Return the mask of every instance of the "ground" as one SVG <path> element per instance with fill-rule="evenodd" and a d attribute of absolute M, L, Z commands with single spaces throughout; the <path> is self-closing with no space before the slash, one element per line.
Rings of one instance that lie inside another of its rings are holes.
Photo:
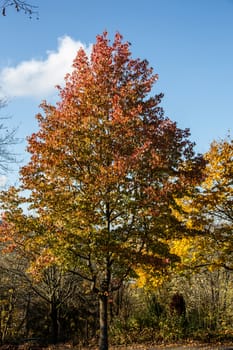
<path fill-rule="evenodd" d="M 233 343 L 220 344 L 212 343 L 214 344 L 192 343 L 187 344 L 178 344 L 162 345 L 144 344 L 140 344 L 116 346 L 110 346 L 108 350 L 174 350 L 229 350 L 233 350 Z M 98 350 L 98 347 L 85 347 L 77 345 L 73 346 L 69 344 L 50 345 L 47 348 L 34 345 L 24 344 L 19 346 L 7 345 L 0 346 L 0 350 Z"/>
<path fill-rule="evenodd" d="M 225 350 L 233 350 L 233 343 L 229 344 L 203 344 L 191 343 L 189 344 L 179 344 L 161 345 L 157 345 L 147 344 L 139 345 L 117 346 L 110 346 L 110 350 L 174 350 Z M 82 348 L 80 348 L 76 350 L 85 350 Z M 93 348 L 89 350 L 94 350 Z M 50 350 L 54 350 L 56 349 L 52 349 Z"/>

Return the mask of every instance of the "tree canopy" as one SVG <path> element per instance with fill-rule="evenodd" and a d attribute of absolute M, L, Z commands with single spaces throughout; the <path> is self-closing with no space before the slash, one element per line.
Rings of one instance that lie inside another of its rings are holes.
<path fill-rule="evenodd" d="M 21 187 L 17 189 L 12 188 L 2 196 L 8 230 L 11 243 L 15 236 L 29 250 L 36 247 L 38 254 L 31 271 L 36 271 L 37 266 L 48 266 L 55 263 L 87 280 L 98 295 L 100 304 L 100 350 L 108 349 L 108 296 L 119 288 L 125 279 L 137 277 L 136 270 L 140 267 L 149 266 L 152 273 L 166 270 L 167 266 L 177 259 L 170 251 L 168 241 L 187 233 L 186 227 L 174 215 L 174 208 L 181 210 L 176 199 L 192 193 L 193 189 L 201 181 L 204 164 L 202 156 L 194 153 L 194 145 L 189 139 L 189 129 L 183 130 L 177 127 L 176 123 L 167 118 L 159 105 L 163 94 L 153 95 L 151 90 L 158 78 L 146 60 L 135 59 L 131 57 L 130 44 L 123 41 L 123 37 L 117 32 L 112 45 L 106 31 L 102 35 L 98 35 L 90 57 L 81 48 L 73 62 L 73 73 L 66 75 L 64 88 L 60 88 L 60 102 L 55 106 L 49 105 L 46 101 L 41 104 L 44 114 L 37 114 L 39 130 L 28 138 L 28 150 L 32 156 L 29 163 L 21 169 Z M 27 213 L 22 208 L 22 203 L 27 203 Z M 22 198 L 21 191 L 27 191 L 27 196 Z"/>

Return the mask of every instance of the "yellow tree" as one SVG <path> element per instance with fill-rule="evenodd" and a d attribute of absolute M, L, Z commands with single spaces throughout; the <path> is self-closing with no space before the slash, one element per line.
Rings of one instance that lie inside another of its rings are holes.
<path fill-rule="evenodd" d="M 183 261 L 185 266 L 196 267 L 205 266 L 211 269 L 223 267 L 229 270 L 233 270 L 232 258 L 233 244 L 232 234 L 233 230 L 233 140 L 228 138 L 218 142 L 214 141 L 211 145 L 209 150 L 204 157 L 206 161 L 205 178 L 201 185 L 201 190 L 191 199 L 181 200 L 185 214 L 186 215 L 182 217 L 188 228 L 197 229 L 202 234 L 194 237 L 191 240 L 187 239 L 173 242 L 174 253 L 181 253 L 177 255 L 183 256 Z"/>
<path fill-rule="evenodd" d="M 56 107 L 42 102 L 44 115 L 38 114 L 39 131 L 28 138 L 28 150 L 31 154 L 31 161 L 21 169 L 22 190 L 26 190 L 28 194 L 26 200 L 33 213 L 27 226 L 24 214 L 18 212 L 18 200 L 6 193 L 4 197 L 4 208 L 7 219 L 12 225 L 12 230 L 34 246 L 43 247 L 39 258 L 35 263 L 35 267 L 39 264 L 47 264 L 52 260 L 89 281 L 99 298 L 100 312 L 100 334 L 99 349 L 104 350 L 108 349 L 108 296 L 120 287 L 125 279 L 134 276 L 138 267 L 149 265 L 153 271 L 164 269 L 176 258 L 170 253 L 168 241 L 181 234 L 184 228 L 173 214 L 172 207 L 178 207 L 175 199 L 189 192 L 202 176 L 203 160 L 200 155 L 195 155 L 192 142 L 189 141 L 189 129 L 182 130 L 177 127 L 176 123 L 165 117 L 162 108 L 158 106 L 163 95 L 151 95 L 152 89 L 158 78 L 146 60 L 135 59 L 131 57 L 130 46 L 118 32 L 111 45 L 106 32 L 96 38 L 90 59 L 81 48 L 74 61 L 72 74 L 66 76 L 66 86 L 59 91 L 61 99 Z M 25 225 L 21 225 L 20 214 L 24 215 Z M 29 224 L 37 222 L 33 229 Z"/>

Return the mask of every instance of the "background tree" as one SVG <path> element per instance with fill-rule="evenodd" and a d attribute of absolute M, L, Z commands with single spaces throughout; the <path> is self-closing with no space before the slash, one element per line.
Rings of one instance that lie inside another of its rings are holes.
<path fill-rule="evenodd" d="M 86 288 L 84 293 L 83 283 L 80 279 L 72 274 L 66 273 L 56 266 L 51 266 L 43 271 L 42 278 L 38 282 L 27 272 L 28 264 L 28 260 L 16 251 L 1 254 L 0 265 L 0 279 L 1 283 L 0 294 L 0 343 L 13 343 L 32 338 L 38 339 L 41 344 L 54 343 L 58 341 L 63 342 L 73 340 L 81 344 L 93 337 L 97 329 L 95 320 L 97 311 L 96 304 L 96 298 Z M 1 253 L 3 253 L 2 244 L 1 245 Z"/>
<path fill-rule="evenodd" d="M 17 128 L 10 129 L 2 122 L 8 119 L 7 118 L 2 116 L 0 116 L 0 173 L 1 175 L 6 174 L 9 169 L 9 165 L 17 162 L 16 156 L 13 152 L 10 147 L 18 143 L 19 143 L 19 139 L 16 136 L 16 134 Z M 4 108 L 5 107 L 7 103 L 7 99 L 1 99 L 0 102 L 0 110 Z"/>
<path fill-rule="evenodd" d="M 218 142 L 214 141 L 211 145 L 210 150 L 205 154 L 208 164 L 206 170 L 206 179 L 202 185 L 203 191 L 195 200 L 196 203 L 200 212 L 200 217 L 197 216 L 197 220 L 202 223 L 203 229 L 205 230 L 212 247 L 208 255 L 211 256 L 211 261 L 214 265 L 228 269 L 233 270 L 232 260 L 233 242 L 232 238 L 233 226 L 233 165 L 232 161 L 233 157 L 233 141 L 229 138 Z"/>
<path fill-rule="evenodd" d="M 195 268 L 196 267 L 206 266 L 210 269 L 217 269 L 223 267 L 228 270 L 233 271 L 232 259 L 233 243 L 232 237 L 233 223 L 233 166 L 232 162 L 233 156 L 233 141 L 229 138 L 218 142 L 214 141 L 211 145 L 209 150 L 205 155 L 207 165 L 205 171 L 205 178 L 200 187 L 202 189 L 191 199 L 186 199 L 183 203 L 183 207 L 186 213 L 183 218 L 187 226 L 199 230 L 200 234 L 190 240 L 180 241 L 173 242 L 174 253 L 178 253 L 182 257 L 184 265 Z"/>
<path fill-rule="evenodd" d="M 55 107 L 42 102 L 45 116 L 38 115 L 39 131 L 28 138 L 28 150 L 31 154 L 31 161 L 21 169 L 22 190 L 26 190 L 29 194 L 27 198 L 12 197 L 13 189 L 4 196 L 4 208 L 7 220 L 12 226 L 12 230 L 22 237 L 24 244 L 42 246 L 40 258 L 35 262 L 35 266 L 48 264 L 55 261 L 90 283 L 94 291 L 98 294 L 100 315 L 100 350 L 108 350 L 108 298 L 128 278 L 136 277 L 137 266 L 150 266 L 150 271 L 154 272 L 164 270 L 176 257 L 169 252 L 169 240 L 182 234 L 184 228 L 173 215 L 172 207 L 177 205 L 175 198 L 180 197 L 192 190 L 202 176 L 203 161 L 200 155 L 196 156 L 193 149 L 194 144 L 189 141 L 189 130 L 181 130 L 169 119 L 164 116 L 163 111 L 158 105 L 163 95 L 151 96 L 151 90 L 158 77 L 148 65 L 146 60 L 132 59 L 129 45 L 118 32 L 111 46 L 105 32 L 97 38 L 89 60 L 83 49 L 79 50 L 73 65 L 74 69 L 72 74 L 66 76 L 66 87 L 60 90 L 61 102 Z M 20 201 L 27 202 L 28 208 L 33 214 L 24 220 L 24 230 L 18 218 Z M 32 232 L 30 225 L 33 219 L 36 224 Z"/>
<path fill-rule="evenodd" d="M 74 295 L 79 296 L 84 302 L 85 298 L 82 291 L 83 281 L 77 276 L 64 270 L 61 266 L 57 266 L 55 262 L 50 264 L 43 269 L 37 270 L 38 261 L 44 258 L 43 252 L 45 248 L 33 243 L 34 240 L 26 241 L 27 236 L 33 237 L 35 231 L 40 232 L 45 228 L 36 226 L 38 223 L 34 215 L 30 218 L 24 214 L 23 209 L 19 206 L 19 202 L 14 201 L 15 197 L 13 191 L 8 190 L 8 195 L 11 196 L 9 203 L 11 202 L 11 212 L 14 213 L 14 225 L 9 225 L 3 213 L 0 229 L 0 250 L 2 254 L 2 260 L 0 260 L 0 268 L 11 276 L 21 281 L 21 284 L 27 285 L 28 294 L 36 296 L 38 305 L 44 304 L 42 312 L 38 312 L 38 323 L 43 325 L 40 330 L 39 324 L 37 333 L 43 336 L 44 340 L 48 340 L 54 344 L 65 337 L 62 337 L 61 321 L 64 317 L 63 311 Z M 29 317 L 25 317 L 23 326 L 26 326 L 26 337 L 35 331 Z M 46 323 L 43 318 L 47 320 L 46 334 L 43 333 L 44 323 Z M 30 316 L 36 317 L 31 309 Z M 30 307 L 33 302 L 30 298 Z M 1 198 L 4 199 L 4 192 Z M 67 326 L 66 331 L 70 332 Z M 87 289 L 84 293 L 88 294 Z M 26 226 L 28 231 L 25 230 Z"/>
<path fill-rule="evenodd" d="M 0 0 L 0 8 L 2 11 L 2 15 L 5 16 L 6 16 L 7 12 L 7 8 L 11 8 L 12 7 L 18 12 L 23 12 L 31 18 L 34 15 L 38 15 L 37 6 L 35 6 L 29 2 L 21 0 Z"/>

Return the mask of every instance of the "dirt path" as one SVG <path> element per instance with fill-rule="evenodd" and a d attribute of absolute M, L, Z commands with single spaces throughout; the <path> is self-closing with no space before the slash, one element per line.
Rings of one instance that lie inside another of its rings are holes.
<path fill-rule="evenodd" d="M 162 347 L 153 347 L 145 349 L 146 350 L 167 350 L 204 350 L 233 350 L 233 346 L 219 345 L 210 345 L 194 346 L 188 345 L 184 346 L 180 346 L 172 345 L 174 346 Z M 136 348 L 134 349 L 136 350 Z"/>
<path fill-rule="evenodd" d="M 172 344 L 170 345 L 162 345 L 158 346 L 154 345 L 138 345 L 124 346 L 110 347 L 110 350 L 174 350 L 224 350 L 233 350 L 233 344 L 218 345 L 216 344 L 192 344 L 182 345 L 176 344 Z"/>
<path fill-rule="evenodd" d="M 233 350 L 233 343 L 223 344 L 201 344 L 194 343 L 190 344 L 177 344 L 163 345 L 143 344 L 127 345 L 129 346 L 124 345 L 120 346 L 110 346 L 108 350 Z M 98 350 L 98 347 L 92 346 L 87 347 L 77 346 L 73 346 L 70 344 L 65 344 L 51 345 L 47 347 L 32 346 L 28 347 L 24 345 L 17 346 L 6 345 L 0 346 L 0 350 L 58 350 Z"/>
<path fill-rule="evenodd" d="M 175 346 L 163 347 L 154 347 L 146 349 L 148 350 L 159 350 L 163 349 L 172 350 L 172 349 L 177 350 L 215 350 L 233 350 L 233 347 L 226 346 L 220 345 L 215 345 L 197 346 L 177 346 L 173 345 Z"/>

